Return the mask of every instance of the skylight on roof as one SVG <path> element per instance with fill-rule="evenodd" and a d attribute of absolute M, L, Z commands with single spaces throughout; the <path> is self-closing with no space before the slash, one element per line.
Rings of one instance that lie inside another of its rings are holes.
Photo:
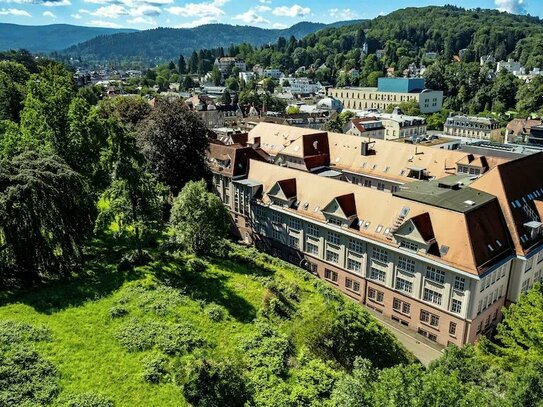
<path fill-rule="evenodd" d="M 400 216 L 405 217 L 409 213 L 410 209 L 409 207 L 403 207 L 400 213 Z"/>
<path fill-rule="evenodd" d="M 319 206 L 316 206 L 314 210 L 314 212 L 318 212 L 319 208 Z"/>
<path fill-rule="evenodd" d="M 307 210 L 309 205 L 309 204 L 307 201 L 305 204 L 304 202 L 303 208 Z"/>
<path fill-rule="evenodd" d="M 359 220 L 357 224 L 358 224 L 359 228 L 360 227 L 364 224 L 364 220 Z"/>
<path fill-rule="evenodd" d="M 376 227 L 376 232 L 379 233 L 380 233 L 383 228 L 383 227 L 382 225 L 378 225 L 377 229 Z"/>
<path fill-rule="evenodd" d="M 368 228 L 370 224 L 370 223 L 368 220 L 364 225 L 364 229 L 368 229 Z"/>
<path fill-rule="evenodd" d="M 377 165 L 378 164 L 373 164 L 372 168 L 373 170 L 376 169 Z"/>
<path fill-rule="evenodd" d="M 440 253 L 443 255 L 446 255 L 448 253 L 449 249 L 449 247 L 445 245 L 441 245 L 440 249 Z"/>
<path fill-rule="evenodd" d="M 391 167 L 387 166 L 384 171 L 386 174 L 389 170 L 390 168 Z"/>
<path fill-rule="evenodd" d="M 493 252 L 494 250 L 494 249 L 489 243 L 487 246 L 490 251 Z"/>
<path fill-rule="evenodd" d="M 519 200 L 515 200 L 515 204 L 516 203 L 518 208 L 520 208 L 522 206 Z"/>
<path fill-rule="evenodd" d="M 405 174 L 405 170 L 402 169 L 400 172 L 400 176 L 403 176 Z"/>
<path fill-rule="evenodd" d="M 496 240 L 496 245 L 497 243 L 498 247 L 502 247 L 502 243 L 498 240 Z"/>
<path fill-rule="evenodd" d="M 519 237 L 521 238 L 520 239 L 522 243 L 525 243 L 525 240 L 523 235 Z"/>
<path fill-rule="evenodd" d="M 336 164 L 337 163 L 340 161 L 340 157 L 338 156 L 335 160 Z"/>

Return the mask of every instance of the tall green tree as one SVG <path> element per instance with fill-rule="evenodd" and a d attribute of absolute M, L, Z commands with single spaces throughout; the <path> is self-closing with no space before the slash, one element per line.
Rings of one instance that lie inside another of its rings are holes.
<path fill-rule="evenodd" d="M 205 159 L 205 153 L 208 145 L 207 130 L 204 124 L 196 114 L 188 110 L 181 102 L 158 99 L 154 108 L 146 119 L 138 127 L 137 132 L 138 144 L 148 163 L 149 167 L 159 181 L 167 185 L 175 195 L 190 180 L 195 180 L 208 177 L 208 171 Z"/>
<path fill-rule="evenodd" d="M 173 227 L 177 241 L 186 249 L 191 252 L 198 254 L 205 254 L 212 253 L 221 239 L 226 237 L 230 223 L 229 216 L 224 206 L 218 197 L 206 190 L 205 182 L 202 180 L 198 182 L 191 182 L 187 183 L 179 195 L 174 200 L 170 221 Z"/>
<path fill-rule="evenodd" d="M 94 205 L 91 198 L 90 189 L 85 179 L 73 170 L 60 158 L 52 155 L 30 151 L 13 158 L 0 161 L 0 263 L 8 270 L 13 272 L 25 282 L 31 285 L 41 277 L 67 276 L 80 262 L 84 243 L 90 235 L 94 221 Z"/>

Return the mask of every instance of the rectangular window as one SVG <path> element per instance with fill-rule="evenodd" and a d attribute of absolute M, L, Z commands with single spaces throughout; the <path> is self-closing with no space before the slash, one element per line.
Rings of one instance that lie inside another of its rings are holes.
<path fill-rule="evenodd" d="M 370 270 L 370 278 L 381 282 L 385 282 L 386 278 L 386 272 L 372 267 Z"/>
<path fill-rule="evenodd" d="M 363 254 L 364 250 L 363 251 L 363 246 L 362 242 L 354 239 L 349 239 L 349 250 L 357 254 Z"/>
<path fill-rule="evenodd" d="M 377 298 L 376 297 L 376 290 L 372 288 L 369 288 L 368 291 L 368 298 L 373 299 Z"/>
<path fill-rule="evenodd" d="M 412 293 L 412 290 L 413 286 L 412 282 L 399 277 L 397 277 L 396 280 L 395 288 L 398 290 L 403 291 L 408 293 Z"/>
<path fill-rule="evenodd" d="M 415 271 L 415 261 L 411 259 L 401 256 L 398 259 L 397 268 L 400 270 L 410 273 L 414 273 Z"/>
<path fill-rule="evenodd" d="M 307 235 L 310 236 L 315 237 L 319 237 L 319 228 L 316 226 L 312 224 L 308 224 L 307 227 Z"/>
<path fill-rule="evenodd" d="M 454 289 L 461 291 L 464 291 L 465 287 L 465 278 L 457 276 L 456 275 L 454 285 Z"/>
<path fill-rule="evenodd" d="M 383 191 L 384 191 L 385 187 L 385 184 L 380 182 L 378 182 L 377 187 L 378 190 Z"/>
<path fill-rule="evenodd" d="M 327 269 L 325 269 L 324 276 L 325 274 L 325 279 L 329 280 L 333 282 L 337 282 L 338 280 L 338 273 L 334 271 Z"/>
<path fill-rule="evenodd" d="M 360 283 L 356 281 L 349 278 L 346 278 L 345 281 L 345 286 L 350 290 L 358 293 L 359 291 L 360 293 Z"/>
<path fill-rule="evenodd" d="M 358 273 L 361 272 L 362 266 L 361 262 L 355 260 L 349 259 L 347 259 L 347 269 L 354 271 Z"/>
<path fill-rule="evenodd" d="M 299 219 L 294 218 L 290 218 L 289 221 L 289 228 L 294 231 L 298 232 L 301 228 L 301 223 Z"/>
<path fill-rule="evenodd" d="M 358 292 L 360 292 L 360 283 L 356 281 L 354 281 L 353 284 L 353 291 Z"/>
<path fill-rule="evenodd" d="M 338 233 L 332 232 L 329 231 L 327 234 L 327 239 L 328 243 L 338 246 L 340 243 L 340 236 Z"/>
<path fill-rule="evenodd" d="M 427 311 L 421 309 L 420 320 L 423 322 L 427 323 L 432 326 L 437 327 L 439 326 L 439 316 L 433 314 Z"/>
<path fill-rule="evenodd" d="M 529 289 L 530 283 L 530 279 L 526 279 L 522 284 L 521 289 L 521 293 L 524 293 L 528 291 Z"/>
<path fill-rule="evenodd" d="M 333 263 L 338 263 L 339 261 L 339 254 L 335 252 L 330 250 L 326 250 L 326 260 Z"/>
<path fill-rule="evenodd" d="M 460 300 L 454 299 L 452 301 L 451 311 L 455 313 L 461 313 L 462 309 L 462 303 Z"/>
<path fill-rule="evenodd" d="M 444 283 L 445 273 L 433 267 L 429 266 L 427 266 L 426 273 L 426 278 L 431 281 L 441 284 L 443 284 Z"/>
<path fill-rule="evenodd" d="M 408 250 L 415 251 L 415 252 L 418 251 L 419 247 L 418 245 L 412 242 L 404 240 L 401 240 L 400 245 L 400 247 L 404 248 Z"/>
<path fill-rule="evenodd" d="M 410 304 L 406 302 L 400 300 L 394 297 L 393 302 L 393 309 L 404 314 L 409 315 L 410 313 Z"/>
<path fill-rule="evenodd" d="M 455 322 L 450 322 L 449 329 L 449 335 L 450 335 L 454 337 L 456 335 L 456 331 L 457 325 Z"/>
<path fill-rule="evenodd" d="M 272 238 L 281 242 L 283 242 L 283 235 L 281 230 L 272 229 Z"/>
<path fill-rule="evenodd" d="M 388 259 L 388 255 L 387 251 L 381 248 L 377 247 L 373 247 L 372 254 L 372 259 L 376 260 L 380 262 L 387 263 Z"/>
<path fill-rule="evenodd" d="M 299 247 L 299 241 L 298 237 L 293 236 L 289 236 L 289 246 L 294 247 L 292 248 L 298 249 Z"/>
<path fill-rule="evenodd" d="M 280 213 L 273 211 L 272 214 L 272 221 L 273 223 L 277 223 L 282 224 L 282 217 L 281 213 Z"/>
<path fill-rule="evenodd" d="M 318 255 L 318 245 L 315 244 L 310 242 L 306 242 L 306 252 L 311 254 Z"/>
<path fill-rule="evenodd" d="M 343 221 L 337 218 L 329 218 L 328 221 L 328 223 L 338 226 L 341 226 L 343 223 Z"/>
<path fill-rule="evenodd" d="M 383 303 L 384 299 L 384 293 L 380 291 L 377 291 L 376 301 L 380 303 Z"/>
<path fill-rule="evenodd" d="M 423 294 L 423 300 L 431 302 L 438 305 L 441 305 L 442 301 L 442 294 L 429 289 L 425 288 Z"/>

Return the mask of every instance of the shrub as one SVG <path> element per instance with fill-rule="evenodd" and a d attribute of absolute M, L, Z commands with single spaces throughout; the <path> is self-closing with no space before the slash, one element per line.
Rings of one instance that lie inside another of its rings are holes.
<path fill-rule="evenodd" d="M 155 346 L 168 355 L 177 355 L 192 351 L 194 349 L 205 345 L 205 340 L 196 332 L 192 326 L 185 324 L 179 324 L 165 325 L 155 322 L 145 322 L 134 318 L 121 326 L 117 331 L 115 335 L 123 347 L 130 352 L 136 352 L 150 349 Z"/>
<path fill-rule="evenodd" d="M 59 390 L 58 381 L 58 375 L 54 366 L 38 354 L 31 343 L 12 345 L 9 350 L 0 351 L 0 406 L 44 405 L 50 404 L 56 396 Z"/>
<path fill-rule="evenodd" d="M 270 318 L 276 317 L 284 319 L 288 319 L 291 317 L 294 310 L 293 308 L 286 298 L 282 295 L 279 296 L 269 289 L 268 289 L 264 296 L 262 309 L 261 311 L 263 316 Z"/>
<path fill-rule="evenodd" d="M 258 332 L 253 336 L 242 344 L 242 348 L 249 364 L 253 369 L 264 368 L 275 375 L 281 375 L 286 373 L 289 359 L 292 354 L 292 347 L 290 342 L 286 335 L 279 333 L 275 328 L 268 324 L 264 323 L 257 324 Z"/>
<path fill-rule="evenodd" d="M 110 318 L 114 319 L 116 318 L 120 318 L 128 314 L 128 310 L 125 307 L 117 305 L 110 308 L 108 312 Z"/>
<path fill-rule="evenodd" d="M 246 386 L 242 372 L 239 366 L 228 362 L 220 362 L 209 360 L 203 360 L 192 365 L 188 374 L 188 378 L 186 382 L 183 386 L 183 393 L 187 402 L 196 407 L 242 407 L 251 400 L 251 396 Z"/>
<path fill-rule="evenodd" d="M 224 320 L 225 316 L 225 311 L 223 307 L 214 303 L 212 303 L 205 308 L 205 313 L 211 321 L 216 322 L 220 322 Z"/>
<path fill-rule="evenodd" d="M 167 360 L 165 357 L 158 355 L 152 355 L 144 359 L 143 364 L 144 369 L 143 374 L 143 379 L 147 382 L 154 384 L 161 382 L 168 373 L 166 369 Z"/>
<path fill-rule="evenodd" d="M 102 395 L 92 392 L 85 392 L 87 393 L 76 394 L 68 396 L 62 404 L 63 406 L 68 407 L 114 407 L 114 402 L 106 397 Z"/>
<path fill-rule="evenodd" d="M 193 273 L 200 274 L 206 271 L 207 267 L 207 265 L 205 262 L 198 258 L 191 258 L 187 260 L 186 266 L 188 271 Z"/>
<path fill-rule="evenodd" d="M 123 255 L 117 266 L 117 270 L 123 272 L 130 271 L 135 267 L 144 265 L 150 262 L 152 258 L 148 252 L 144 251 L 141 254 L 136 251 L 133 251 Z"/>
<path fill-rule="evenodd" d="M 192 326 L 183 324 L 174 324 L 162 328 L 158 333 L 156 339 L 156 345 L 160 350 L 169 355 L 177 355 L 189 352 L 198 347 L 202 347 L 205 343 L 205 340 L 196 332 Z"/>
<path fill-rule="evenodd" d="M 144 322 L 134 318 L 124 323 L 116 332 L 115 336 L 120 343 L 127 351 L 132 352 L 141 351 L 149 349 L 154 345 L 156 335 L 161 326 L 158 323 Z"/>
<path fill-rule="evenodd" d="M 35 327 L 29 324 L 16 321 L 6 320 L 0 322 L 0 344 L 5 345 L 11 345 L 26 342 L 51 341 L 51 332 L 45 327 Z"/>

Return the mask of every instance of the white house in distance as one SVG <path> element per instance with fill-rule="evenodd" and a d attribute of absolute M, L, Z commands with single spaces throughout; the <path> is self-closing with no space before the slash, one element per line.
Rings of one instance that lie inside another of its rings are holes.
<path fill-rule="evenodd" d="M 214 65 L 218 68 L 220 72 L 224 72 L 228 70 L 231 66 L 239 69 L 242 71 L 246 71 L 246 63 L 242 60 L 236 57 L 232 57 L 227 56 L 223 57 L 220 57 L 215 59 Z"/>

